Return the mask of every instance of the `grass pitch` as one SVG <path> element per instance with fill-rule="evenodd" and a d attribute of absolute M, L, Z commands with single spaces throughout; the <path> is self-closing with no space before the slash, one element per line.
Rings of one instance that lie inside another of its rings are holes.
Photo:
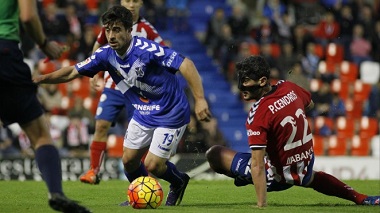
<path fill-rule="evenodd" d="M 126 192 L 128 185 L 128 181 L 112 180 L 110 181 L 103 181 L 98 185 L 89 185 L 78 182 L 64 182 L 63 185 L 66 195 L 86 206 L 95 213 L 114 213 L 131 211 L 158 212 L 179 212 L 184 213 L 193 212 L 222 213 L 263 211 L 254 207 L 255 203 L 255 193 L 252 185 L 243 187 L 235 187 L 232 180 L 203 181 L 191 180 L 188 186 L 181 205 L 172 207 L 164 206 L 165 198 L 162 204 L 158 209 L 144 210 L 136 210 L 129 207 L 121 207 L 117 205 L 127 199 Z M 264 212 L 290 212 L 294 213 L 317 212 L 342 212 L 347 213 L 380 212 L 380 208 L 372 206 L 358 206 L 349 201 L 321 194 L 311 189 L 307 189 L 299 187 L 294 187 L 285 191 L 268 193 L 268 207 L 265 208 Z M 44 182 L 27 181 L 23 182 L 13 181 L 0 181 L 0 213 L 22 213 L 26 212 L 30 213 L 53 212 L 47 205 L 47 191 Z M 359 192 L 371 195 L 380 195 L 380 180 L 375 181 L 345 181 Z M 165 196 L 168 190 L 168 185 L 165 181 L 161 180 Z"/>

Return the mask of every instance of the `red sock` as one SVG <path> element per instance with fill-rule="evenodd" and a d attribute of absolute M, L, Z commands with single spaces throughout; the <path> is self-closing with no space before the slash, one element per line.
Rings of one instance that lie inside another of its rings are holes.
<path fill-rule="evenodd" d="M 361 204 L 363 200 L 368 196 L 357 192 L 352 188 L 344 183 L 333 176 L 323 172 L 315 172 L 314 178 L 313 182 L 310 185 L 310 187 L 317 191 L 326 195 L 339 197 L 340 198 L 352 201 L 356 203 L 357 204 Z"/>
<path fill-rule="evenodd" d="M 94 141 L 91 144 L 90 149 L 91 157 L 90 155 L 91 168 L 94 169 L 95 173 L 98 173 L 102 162 L 105 150 L 106 150 L 107 144 L 106 142 Z"/>

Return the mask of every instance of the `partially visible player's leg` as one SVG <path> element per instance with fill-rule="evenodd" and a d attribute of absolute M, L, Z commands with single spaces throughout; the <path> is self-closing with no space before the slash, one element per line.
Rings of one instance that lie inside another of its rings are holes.
<path fill-rule="evenodd" d="M 313 176 L 311 182 L 307 187 L 313 188 L 315 190 L 326 195 L 338 197 L 344 199 L 349 200 L 359 205 L 380 205 L 380 196 L 370 196 L 360 193 L 356 191 L 351 187 L 339 180 L 333 176 L 324 172 L 318 171 L 320 172 L 313 172 Z"/>
<path fill-rule="evenodd" d="M 112 124 L 116 117 L 123 108 L 124 106 L 124 97 L 121 92 L 113 89 L 105 88 L 101 96 L 99 101 L 95 119 L 96 119 L 95 131 L 94 135 L 93 140 L 90 146 L 90 169 L 84 174 L 80 177 L 80 181 L 84 183 L 97 184 L 101 181 L 98 175 L 104 157 L 107 146 L 108 132 Z"/>
<path fill-rule="evenodd" d="M 27 96 L 30 95 L 30 98 L 23 99 L 25 104 L 26 109 L 18 112 L 19 119 L 13 121 L 17 121 L 30 140 L 35 152 L 35 157 L 38 167 L 47 186 L 49 193 L 49 203 L 50 207 L 58 211 L 67 212 L 82 212 L 84 213 L 91 212 L 76 202 L 69 199 L 64 195 L 62 187 L 62 178 L 61 163 L 59 153 L 57 149 L 53 144 L 53 140 L 51 138 L 47 120 L 44 116 L 36 96 L 24 91 L 22 94 Z M 27 121 L 26 119 L 32 119 L 31 121 Z"/>
<path fill-rule="evenodd" d="M 211 147 L 206 151 L 206 157 L 212 170 L 220 174 L 223 174 L 230 177 L 234 178 L 235 176 L 231 171 L 231 165 L 235 156 L 237 152 L 233 150 L 223 146 L 219 145 L 215 145 Z"/>
<path fill-rule="evenodd" d="M 164 128 L 160 127 L 155 129 L 149 151 L 144 162 L 147 169 L 158 178 L 166 180 L 170 183 L 170 189 L 166 201 L 166 205 L 169 206 L 180 205 L 190 178 L 187 174 L 178 170 L 175 165 L 168 160 L 172 156 L 176 153 L 177 146 L 182 136 L 186 129 L 187 124 L 183 126 L 178 128 Z"/>

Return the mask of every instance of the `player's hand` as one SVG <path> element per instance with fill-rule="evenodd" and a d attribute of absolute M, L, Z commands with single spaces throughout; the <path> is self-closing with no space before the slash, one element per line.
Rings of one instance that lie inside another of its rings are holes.
<path fill-rule="evenodd" d="M 47 57 L 47 58 L 52 60 L 57 59 L 61 57 L 62 53 L 68 50 L 68 47 L 65 45 L 61 45 L 54 41 L 48 41 L 44 47 L 41 47 L 41 49 Z"/>
<path fill-rule="evenodd" d="M 210 120 L 212 116 L 210 111 L 208 105 L 207 101 L 203 98 L 201 99 L 195 100 L 195 104 L 194 109 L 195 107 L 195 113 L 198 120 L 202 121 L 206 121 L 206 122 L 210 121 Z"/>
<path fill-rule="evenodd" d="M 33 76 L 32 79 L 33 83 L 37 84 L 41 84 L 40 83 L 44 78 L 44 76 L 42 75 L 35 75 L 37 76 Z"/>
<path fill-rule="evenodd" d="M 95 75 L 94 77 L 89 79 L 91 88 L 95 90 L 99 91 L 103 90 L 104 86 L 104 82 L 102 78 L 99 77 L 99 75 Z"/>

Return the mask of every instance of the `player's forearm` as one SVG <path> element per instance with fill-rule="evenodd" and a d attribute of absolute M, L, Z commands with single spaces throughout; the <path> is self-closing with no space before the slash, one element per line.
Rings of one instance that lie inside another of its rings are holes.
<path fill-rule="evenodd" d="M 35 0 L 18 0 L 19 4 L 20 12 L 20 19 L 24 27 L 24 29 L 27 33 L 39 46 L 44 45 L 44 43 L 46 39 L 41 22 L 38 16 L 37 8 Z"/>
<path fill-rule="evenodd" d="M 265 172 L 264 168 L 253 168 L 252 173 L 252 177 L 254 184 L 255 189 L 257 198 L 257 206 L 260 207 L 265 207 L 267 204 L 266 200 L 267 194 L 267 190 L 266 181 Z"/>
<path fill-rule="evenodd" d="M 183 76 L 186 80 L 191 90 L 195 100 L 200 99 L 204 99 L 204 92 L 201 78 L 193 62 L 190 60 L 186 58 L 185 59 L 183 63 L 182 63 L 180 67 L 180 71 Z"/>
<path fill-rule="evenodd" d="M 74 66 L 70 66 L 68 67 L 64 67 L 58 70 L 48 74 L 38 76 L 33 79 L 34 83 L 40 84 L 44 83 L 53 84 L 63 83 L 68 82 L 80 76 L 79 72 L 76 70 Z"/>
<path fill-rule="evenodd" d="M 257 206 L 260 207 L 264 207 L 267 205 L 266 200 L 267 195 L 267 191 L 266 176 L 264 159 L 265 155 L 265 149 L 259 149 L 255 150 L 252 150 L 252 154 L 251 171 L 252 179 L 254 184 L 257 197 Z"/>

